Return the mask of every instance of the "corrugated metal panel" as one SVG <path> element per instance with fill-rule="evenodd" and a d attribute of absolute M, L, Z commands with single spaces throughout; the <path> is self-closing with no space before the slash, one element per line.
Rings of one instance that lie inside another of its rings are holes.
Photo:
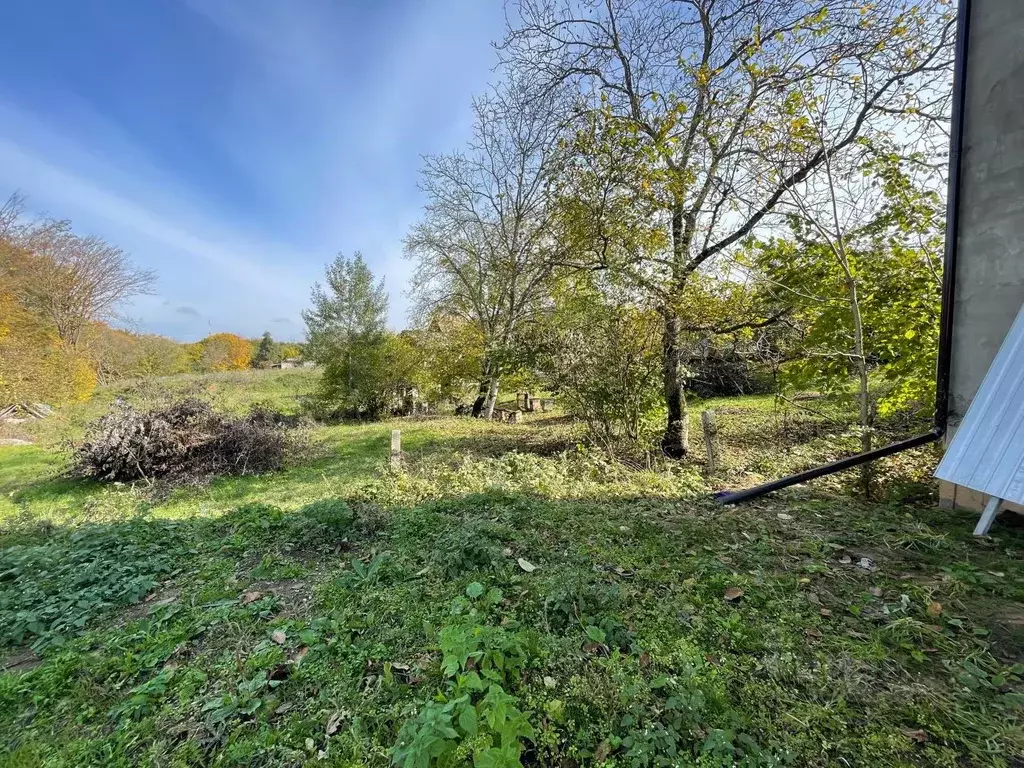
<path fill-rule="evenodd" d="M 1024 308 L 1023 306 L 1004 341 L 935 473 L 938 478 L 1008 501 L 1024 505 Z"/>

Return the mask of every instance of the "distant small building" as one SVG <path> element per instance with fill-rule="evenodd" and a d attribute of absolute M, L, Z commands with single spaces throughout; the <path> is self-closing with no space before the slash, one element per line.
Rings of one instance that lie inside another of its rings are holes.
<path fill-rule="evenodd" d="M 299 358 L 286 358 L 277 363 L 273 364 L 271 368 L 282 369 L 292 369 L 302 367 L 311 367 L 314 365 L 310 362 L 304 362 Z"/>

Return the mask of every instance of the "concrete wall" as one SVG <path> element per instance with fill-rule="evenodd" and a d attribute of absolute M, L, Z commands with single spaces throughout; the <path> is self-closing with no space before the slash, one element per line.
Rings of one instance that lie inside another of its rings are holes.
<path fill-rule="evenodd" d="M 1024 0 L 973 0 L 968 51 L 960 220 L 951 375 L 950 433 L 964 415 L 1000 345 L 1024 301 Z M 941 482 L 940 494 L 942 505 L 981 509 L 987 499 L 979 493 Z"/>
<path fill-rule="evenodd" d="M 958 269 L 954 311 L 954 331 L 951 379 L 951 421 L 953 425 L 964 415 L 1002 341 L 1024 301 L 1024 0 L 973 0 L 968 55 Z"/>

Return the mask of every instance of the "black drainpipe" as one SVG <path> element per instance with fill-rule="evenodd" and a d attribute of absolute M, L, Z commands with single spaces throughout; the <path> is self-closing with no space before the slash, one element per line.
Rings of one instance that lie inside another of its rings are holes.
<path fill-rule="evenodd" d="M 966 78 L 966 60 L 968 45 L 971 0 L 960 0 L 958 11 L 951 124 L 951 142 L 949 162 L 949 186 L 947 200 L 945 250 L 936 381 L 936 405 L 932 431 L 873 450 L 801 472 L 745 490 L 716 493 L 716 500 L 723 505 L 734 504 L 758 497 L 784 488 L 855 467 L 865 463 L 943 439 L 947 429 L 950 394 L 950 378 L 954 299 L 958 245 Z"/>

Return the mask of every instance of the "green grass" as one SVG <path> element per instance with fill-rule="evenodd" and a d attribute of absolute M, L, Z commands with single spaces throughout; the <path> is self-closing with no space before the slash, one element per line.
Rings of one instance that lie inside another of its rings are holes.
<path fill-rule="evenodd" d="M 11 667 L 0 675 L 0 766 L 354 766 L 415 765 L 431 753 L 440 765 L 565 765 L 1020 766 L 1024 640 L 1024 532 L 1001 522 L 987 540 L 970 537 L 973 515 L 939 511 L 919 489 L 921 457 L 890 465 L 882 476 L 882 502 L 851 499 L 840 480 L 723 510 L 706 498 L 709 487 L 746 478 L 751 455 L 765 456 L 767 473 L 813 458 L 763 448 L 778 413 L 769 399 L 715 402 L 730 439 L 722 477 L 704 478 L 699 462 L 638 472 L 573 446 L 579 435 L 561 416 L 535 416 L 519 427 L 452 418 L 315 428 L 311 458 L 274 476 L 228 479 L 155 497 L 143 488 L 105 487 L 63 479 L 55 441 L 40 432 L 41 446 L 0 449 L 0 655 Z M 158 398 L 157 388 L 213 387 L 234 410 L 261 398 L 289 408 L 312 380 L 283 374 L 151 384 L 145 398 Z M 390 429 L 403 432 L 404 472 L 386 468 Z M 91 402 L 64 416 L 68 435 L 101 406 Z"/>
<path fill-rule="evenodd" d="M 317 371 L 307 369 L 286 370 L 237 371 L 206 374 L 189 374 L 153 379 L 132 380 L 101 388 L 88 401 L 59 409 L 47 420 L 28 422 L 15 428 L 0 426 L 9 436 L 32 440 L 53 448 L 60 448 L 68 441 L 80 438 L 87 423 L 106 412 L 112 402 L 120 396 L 141 407 L 163 404 L 170 399 L 192 396 L 209 400 L 221 411 L 238 414 L 247 411 L 252 404 L 261 403 L 287 413 L 299 412 L 301 398 L 311 393 L 316 385 Z"/>

